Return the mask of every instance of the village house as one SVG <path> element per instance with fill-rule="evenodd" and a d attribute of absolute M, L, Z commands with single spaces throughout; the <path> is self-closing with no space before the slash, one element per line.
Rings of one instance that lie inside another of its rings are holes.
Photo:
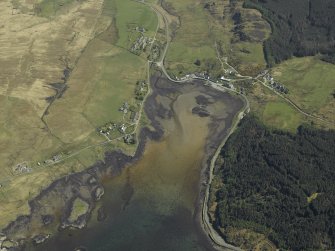
<path fill-rule="evenodd" d="M 128 144 L 134 144 L 136 143 L 136 139 L 135 134 L 128 134 L 123 137 L 125 143 Z"/>
<path fill-rule="evenodd" d="M 138 119 L 139 117 L 139 113 L 137 112 L 132 112 L 130 118 L 132 121 L 133 122 L 135 123 Z"/>
<path fill-rule="evenodd" d="M 121 133 L 125 133 L 125 132 L 127 128 L 125 125 L 126 124 L 122 124 L 119 128 L 119 129 Z"/>

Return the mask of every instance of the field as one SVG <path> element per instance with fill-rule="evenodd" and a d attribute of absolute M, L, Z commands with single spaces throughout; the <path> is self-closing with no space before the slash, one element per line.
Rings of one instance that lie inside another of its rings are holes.
<path fill-rule="evenodd" d="M 172 41 L 167 54 L 166 63 L 167 68 L 173 75 L 180 76 L 190 73 L 208 70 L 208 60 L 216 60 L 214 64 L 219 68 L 224 67 L 224 62 L 228 61 L 243 73 L 248 74 L 256 74 L 266 66 L 262 48 L 262 43 L 268 36 L 270 31 L 270 27 L 261 17 L 260 13 L 254 10 L 243 9 L 241 1 L 233 5 L 228 1 L 214 1 L 210 6 L 201 1 L 184 1 L 168 0 L 165 7 L 169 12 L 179 17 L 180 22 L 178 26 L 174 28 Z M 241 13 L 241 17 L 237 22 L 233 20 L 233 16 L 237 13 Z M 248 39 L 241 39 L 238 34 L 244 34 Z M 198 60 L 200 61 L 200 65 L 194 64 Z M 225 71 L 221 69 L 221 75 Z"/>
<path fill-rule="evenodd" d="M 27 200 L 37 193 L 40 188 L 46 185 L 52 180 L 51 176 L 59 174 L 64 175 L 64 168 L 70 169 L 71 164 L 67 167 L 60 167 L 55 171 L 40 173 L 32 173 L 19 176 L 13 171 L 18 164 L 26 165 L 37 164 L 36 162 L 44 159 L 59 151 L 63 145 L 61 141 L 52 135 L 47 126 L 41 119 L 49 104 L 47 98 L 53 96 L 55 92 L 50 84 L 55 83 L 62 83 L 66 67 L 73 67 L 82 50 L 93 36 L 95 30 L 104 26 L 98 14 L 102 2 L 88 1 L 79 10 L 71 6 L 66 14 L 58 16 L 57 20 L 33 16 L 24 12 L 33 11 L 33 6 L 21 1 L 23 9 L 12 10 L 10 1 L 2 1 L 0 5 L 0 17 L 2 25 L 0 43 L 1 53 L 0 66 L 0 101 L 1 105 L 0 112 L 1 123 L 0 128 L 1 142 L 0 146 L 1 202 L 2 208 L 0 216 L 0 226 L 4 226 L 8 221 L 13 220 L 18 213 L 25 213 L 28 209 Z M 80 19 L 86 22 L 76 22 Z"/>
<path fill-rule="evenodd" d="M 127 153 L 133 153 L 137 145 L 126 145 L 119 130 L 112 132 L 110 136 L 99 134 L 100 128 L 110 123 L 130 124 L 126 132 L 130 134 L 145 123 L 145 117 L 141 116 L 141 121 L 131 124 L 129 114 L 121 112 L 120 108 L 126 103 L 137 111 L 141 106 L 141 102 L 135 98 L 136 82 L 147 79 L 148 71 L 147 58 L 155 38 L 161 46 L 166 43 L 163 19 L 158 20 L 154 11 L 144 4 L 129 0 L 43 0 L 38 2 L 21 0 L 5 0 L 0 3 L 0 160 L 0 229 L 19 215 L 29 212 L 28 201 L 53 181 L 70 173 L 81 171 L 103 157 L 107 150 L 120 149 Z M 208 71 L 218 76 L 224 74 L 231 65 L 242 74 L 254 76 L 266 67 L 262 43 L 269 37 L 270 27 L 256 10 L 242 8 L 242 1 L 215 0 L 211 4 L 198 0 L 167 0 L 161 2 L 167 12 L 171 39 L 164 64 L 168 72 L 177 77 L 190 73 Z M 272 75 L 289 89 L 288 97 L 305 111 L 320 116 L 330 121 L 335 121 L 335 66 L 319 60 L 317 56 L 290 59 L 272 69 Z M 293 131 L 302 123 L 312 122 L 268 89 L 255 84 L 249 95 L 252 111 L 256 113 L 268 127 Z M 155 3 L 154 8 L 165 11 Z"/>
<path fill-rule="evenodd" d="M 284 62 L 277 66 L 272 70 L 274 78 L 285 85 L 289 90 L 288 96 L 305 111 L 323 117 L 328 120 L 334 122 L 335 120 L 335 99 L 333 95 L 335 88 L 335 66 L 332 64 L 324 62 L 315 57 L 306 57 L 304 58 L 295 58 Z"/>
<path fill-rule="evenodd" d="M 119 39 L 117 45 L 127 49 L 129 49 L 131 45 L 134 41 L 137 36 L 136 32 L 134 32 L 135 27 L 140 27 L 145 28 L 149 36 L 153 37 L 157 27 L 157 17 L 155 13 L 147 7 L 143 5 L 139 4 L 134 1 L 115 0 L 117 10 L 115 18 L 116 18 L 116 24 L 118 32 Z"/>
<path fill-rule="evenodd" d="M 270 28 L 268 23 L 263 20 L 260 13 L 253 9 L 244 9 L 241 2 L 215 1 L 210 4 L 206 4 L 200 1 L 195 2 L 170 0 L 163 6 L 169 13 L 179 17 L 180 24 L 171 26 L 173 36 L 166 57 L 165 64 L 169 73 L 173 76 L 182 77 L 190 73 L 207 71 L 211 76 L 216 77 L 223 74 L 229 67 L 228 63 L 237 69 L 241 74 L 255 76 L 266 67 L 263 50 L 263 43 L 270 35 Z M 330 121 L 335 121 L 334 115 L 334 69 L 332 65 L 319 60 L 315 57 L 306 57 L 308 58 L 293 59 L 276 66 L 272 71 L 273 77 L 289 89 L 289 98 L 306 112 L 323 117 Z M 258 89 L 249 97 L 252 101 L 251 111 L 257 112 L 262 121 L 272 127 L 294 131 L 302 123 L 311 123 L 311 119 L 304 116 L 284 100 L 269 91 Z M 313 124 L 320 124 L 314 120 Z"/>
<path fill-rule="evenodd" d="M 86 214 L 89 208 L 89 206 L 86 202 L 79 198 L 77 198 L 73 203 L 72 208 L 71 215 L 70 213 L 69 220 L 70 222 L 74 222 L 81 216 Z"/>
<path fill-rule="evenodd" d="M 97 40 L 90 43 L 88 47 L 78 63 L 78 67 L 72 74 L 69 84 L 71 86 L 64 95 L 50 110 L 50 114 L 45 117 L 51 131 L 64 143 L 73 143 L 84 139 L 99 126 L 110 121 L 122 121 L 123 114 L 117 110 L 124 102 L 132 100 L 136 82 L 139 78 L 144 79 L 146 75 L 146 62 L 140 58 L 126 51 L 112 45 Z M 59 117 L 67 117 L 60 122 Z M 82 95 L 77 95 L 79 91 Z"/>
<path fill-rule="evenodd" d="M 118 147 L 129 153 L 134 152 L 134 146 L 125 145 L 121 136 L 120 140 L 107 144 L 106 138 L 96 132 L 98 128 L 108 122 L 122 123 L 128 117 L 118 110 L 127 101 L 130 106 L 139 107 L 134 94 L 137 80 L 147 80 L 147 58 L 130 52 L 130 40 L 134 34 L 133 26 L 145 28 L 145 36 L 154 37 L 157 26 L 157 17 L 147 6 L 129 0 L 85 1 L 56 1 L 44 0 L 36 5 L 19 0 L 15 1 L 8 0 L 0 3 L 0 21 L 4 24 L 1 29 L 0 47 L 1 51 L 0 65 L 5 67 L 0 67 L 0 177 L 0 202 L 1 206 L 0 221 L 0 229 L 19 215 L 29 211 L 27 202 L 53 181 L 65 175 L 82 170 L 104 156 L 104 152 Z M 60 95 L 56 94 L 55 87 L 66 86 Z M 65 160 L 54 163 L 50 161 L 53 157 Z M 17 172 L 18 163 L 20 168 L 28 168 L 26 172 Z M 15 4 L 14 12 L 11 4 Z"/>
<path fill-rule="evenodd" d="M 297 127 L 303 123 L 308 124 L 312 123 L 311 119 L 301 114 L 291 106 L 291 105 L 268 89 L 259 84 L 255 84 L 250 90 L 247 96 L 250 102 L 251 110 L 264 124 L 270 128 L 277 129 L 285 130 L 289 131 L 293 133 L 296 132 Z"/>
<path fill-rule="evenodd" d="M 235 53 L 232 56 L 235 61 L 233 61 L 236 65 L 240 72 L 241 72 L 246 75 L 250 74 L 251 75 L 255 75 L 255 73 L 260 71 L 265 68 L 266 64 L 264 59 L 263 48 L 262 43 L 240 42 L 233 45 Z"/>
<path fill-rule="evenodd" d="M 167 54 L 166 63 L 168 70 L 170 67 L 173 73 L 181 64 L 184 69 L 180 75 L 187 73 L 190 73 L 196 69 L 194 62 L 198 59 L 202 61 L 209 58 L 216 58 L 216 52 L 214 46 L 214 42 L 210 37 L 209 27 L 207 20 L 208 16 L 203 9 L 203 4 L 198 1 L 186 1 L 168 1 L 176 11 L 180 19 L 181 26 L 176 30 L 176 34 L 171 43 Z"/>
<path fill-rule="evenodd" d="M 42 0 L 37 4 L 35 5 L 34 10 L 35 13 L 40 16 L 48 18 L 56 15 L 58 11 L 64 10 L 64 6 L 68 6 L 70 4 L 74 2 L 74 0 Z"/>
<path fill-rule="evenodd" d="M 265 19 L 271 23 L 272 31 L 271 37 L 265 42 L 264 46 L 267 62 L 271 67 L 294 56 L 301 57 L 321 54 L 320 56 L 327 62 L 335 63 L 334 44 L 335 33 L 333 29 L 333 24 L 335 20 L 334 15 L 335 6 L 333 0 L 324 0 L 321 5 L 317 0 L 308 1 L 302 0 L 293 0 L 285 2 L 276 0 L 259 1 L 251 0 L 245 0 L 245 5 L 250 8 L 254 8 L 261 11 Z"/>
<path fill-rule="evenodd" d="M 283 101 L 279 101 L 277 102 L 268 102 L 266 105 L 262 115 L 262 119 L 264 123 L 270 127 L 284 129 L 295 132 L 294 131 L 298 128 L 297 127 L 301 125 L 302 119 L 302 115 L 301 115 L 291 106 Z"/>

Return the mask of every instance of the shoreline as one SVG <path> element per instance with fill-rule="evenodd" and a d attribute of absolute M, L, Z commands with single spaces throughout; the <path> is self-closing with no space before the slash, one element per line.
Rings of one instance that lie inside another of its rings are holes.
<path fill-rule="evenodd" d="M 228 250 L 240 251 L 241 249 L 228 243 L 224 240 L 223 236 L 218 233 L 211 222 L 209 216 L 209 211 L 208 207 L 210 190 L 212 181 L 214 177 L 215 164 L 220 153 L 222 148 L 225 144 L 229 138 L 235 131 L 239 123 L 243 118 L 246 112 L 248 112 L 249 106 L 248 102 L 244 96 L 243 101 L 245 106 L 238 112 L 230 125 L 229 129 L 227 131 L 227 135 L 223 139 L 213 155 L 209 157 L 204 168 L 205 170 L 204 176 L 205 180 L 202 184 L 201 190 L 202 198 L 199 199 L 200 207 L 201 208 L 198 213 L 198 217 L 200 221 L 201 229 L 202 227 L 203 232 L 207 234 L 211 241 L 214 249 L 219 250 L 223 249 Z"/>
<path fill-rule="evenodd" d="M 148 140 L 158 141 L 163 136 L 164 132 L 158 121 L 155 118 L 154 106 L 156 106 L 155 101 L 157 94 L 152 88 L 151 92 L 146 99 L 143 109 L 151 123 L 153 130 L 146 127 L 141 128 L 138 138 L 139 142 L 134 155 L 127 155 L 118 149 L 110 152 L 105 152 L 105 156 L 103 160 L 98 160 L 95 164 L 80 172 L 70 174 L 56 180 L 50 184 L 35 197 L 28 202 L 30 209 L 30 215 L 19 215 L 15 220 L 8 223 L 6 227 L 0 230 L 1 238 L 0 249 L 4 241 L 11 242 L 13 246 L 12 250 L 20 250 L 26 246 L 27 242 L 32 241 L 37 238 L 47 240 L 51 234 L 44 234 L 40 233 L 36 235 L 32 235 L 27 230 L 35 217 L 40 215 L 39 211 L 42 211 L 43 205 L 39 202 L 42 201 L 52 193 L 58 192 L 60 197 L 65 194 L 67 188 L 76 189 L 84 185 L 87 186 L 91 196 L 90 198 L 83 198 L 79 192 L 75 192 L 64 202 L 62 211 L 63 215 L 59 219 L 59 227 L 52 233 L 57 235 L 57 232 L 70 227 L 81 228 L 85 226 L 89 220 L 95 207 L 96 203 L 99 199 L 95 196 L 94 192 L 98 189 L 104 189 L 102 183 L 102 179 L 109 178 L 119 175 L 123 169 L 139 160 L 144 153 L 146 144 Z M 66 221 L 72 209 L 72 203 L 77 197 L 89 204 L 89 208 L 79 225 L 69 224 Z M 15 235 L 22 236 L 22 232 L 26 233 L 25 238 L 11 238 Z M 56 221 L 55 216 L 47 215 L 52 223 Z M 41 222 L 41 226 L 45 226 L 44 222 Z M 39 244 L 43 242 L 43 241 L 37 243 Z M 63 225 L 66 227 L 61 227 Z"/>
<path fill-rule="evenodd" d="M 218 119 L 212 118 L 209 127 L 210 134 L 206 137 L 205 153 L 199 178 L 198 196 L 195 202 L 194 216 L 199 215 L 201 206 L 204 198 L 203 195 L 206 182 L 209 178 L 208 165 L 220 147 L 222 139 L 229 136 L 230 129 L 219 130 L 215 131 L 216 127 L 222 123 L 229 121 L 228 129 L 233 123 L 236 116 L 236 109 L 241 110 L 239 98 L 236 97 L 226 92 L 219 92 L 212 87 L 204 86 L 202 80 L 194 80 L 184 84 L 177 84 L 167 79 L 162 73 L 151 76 L 151 92 L 148 96 L 143 107 L 144 111 L 150 122 L 153 131 L 147 127 L 141 128 L 139 136 L 139 142 L 134 155 L 130 156 L 123 153 L 119 150 L 105 153 L 105 157 L 103 161 L 99 161 L 87 169 L 81 172 L 68 175 L 52 183 L 37 196 L 29 202 L 31 210 L 29 215 L 21 215 L 14 221 L 10 223 L 1 231 L 7 236 L 8 240 L 12 241 L 17 248 L 27 245 L 31 245 L 30 240 L 40 240 L 49 238 L 49 234 L 43 233 L 43 228 L 38 234 L 27 231 L 32 224 L 37 219 L 46 216 L 48 220 L 47 224 L 42 223 L 38 226 L 42 228 L 49 224 L 53 224 L 58 226 L 58 232 L 70 226 L 77 228 L 81 228 L 85 226 L 91 217 L 96 204 L 100 197 L 96 192 L 103 190 L 102 179 L 116 176 L 120 174 L 124 168 L 133 164 L 141 158 L 145 150 L 146 144 L 148 140 L 157 141 L 161 139 L 164 134 L 164 130 L 156 118 L 169 118 L 171 111 L 160 109 L 156 99 L 157 95 L 169 97 L 169 94 L 180 94 L 194 88 L 216 100 L 231 99 L 232 104 L 228 106 L 230 113 L 223 119 Z M 77 198 L 84 200 L 89 206 L 87 213 L 75 224 L 68 224 L 67 219 L 72 209 L 72 202 Z M 69 197 L 59 202 L 63 208 L 62 215 L 57 219 L 52 215 L 43 215 L 44 203 L 53 198 L 52 196 L 57 197 Z M 90 195 L 85 197 L 80 190 L 84 185 Z M 12 239 L 10 238 L 25 235 L 21 233 L 26 233 L 25 238 Z M 202 226 L 196 217 L 196 223 L 201 229 Z M 201 230 L 204 237 L 208 238 L 208 234 Z M 53 231 L 51 238 L 55 235 L 57 235 L 57 231 Z M 212 245 L 212 241 L 208 240 L 208 244 Z M 174 102 L 174 98 L 171 98 L 171 102 Z"/>

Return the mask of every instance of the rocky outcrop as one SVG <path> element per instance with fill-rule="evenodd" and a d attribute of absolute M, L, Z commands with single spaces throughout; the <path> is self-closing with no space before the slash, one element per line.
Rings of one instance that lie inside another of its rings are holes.
<path fill-rule="evenodd" d="M 100 200 L 104 193 L 104 188 L 101 186 L 100 186 L 96 188 L 94 192 L 94 196 L 96 201 Z"/>
<path fill-rule="evenodd" d="M 47 240 L 50 236 L 50 234 L 42 235 L 44 234 L 40 234 L 32 238 L 33 242 L 36 244 L 40 244 Z"/>
<path fill-rule="evenodd" d="M 6 235 L 2 233 L 0 233 L 0 251 L 12 251 L 17 250 L 18 244 L 18 243 L 9 239 L 8 239 Z"/>

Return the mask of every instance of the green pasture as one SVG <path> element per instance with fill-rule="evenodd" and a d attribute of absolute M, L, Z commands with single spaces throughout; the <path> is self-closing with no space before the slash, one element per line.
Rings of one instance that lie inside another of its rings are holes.
<path fill-rule="evenodd" d="M 268 102 L 265 106 L 262 116 L 262 119 L 264 123 L 268 126 L 284 130 L 288 130 L 294 132 L 295 132 L 298 126 L 301 125 L 303 119 L 302 115 L 298 112 L 291 106 L 283 101 L 278 101 L 274 102 Z"/>
<path fill-rule="evenodd" d="M 35 6 L 35 13 L 36 13 L 41 16 L 45 17 L 49 17 L 54 15 L 63 7 L 75 1 L 73 0 L 43 0 Z"/>
<path fill-rule="evenodd" d="M 332 64 L 324 62 L 315 57 L 306 57 L 302 58 L 294 58 L 286 61 L 274 68 L 273 73 L 275 79 L 284 84 L 289 90 L 289 97 L 303 109 L 310 113 L 316 113 L 323 107 L 330 103 L 335 101 L 334 97 L 332 95 L 335 89 L 335 66 Z"/>
<path fill-rule="evenodd" d="M 133 30 L 137 27 L 141 27 L 146 29 L 146 35 L 153 36 L 157 28 L 157 22 L 158 22 L 156 14 L 147 6 L 130 0 L 115 0 L 116 16 L 116 25 L 119 37 L 117 45 L 127 49 L 131 46 L 132 42 L 137 38 L 134 33 L 138 33 Z"/>

